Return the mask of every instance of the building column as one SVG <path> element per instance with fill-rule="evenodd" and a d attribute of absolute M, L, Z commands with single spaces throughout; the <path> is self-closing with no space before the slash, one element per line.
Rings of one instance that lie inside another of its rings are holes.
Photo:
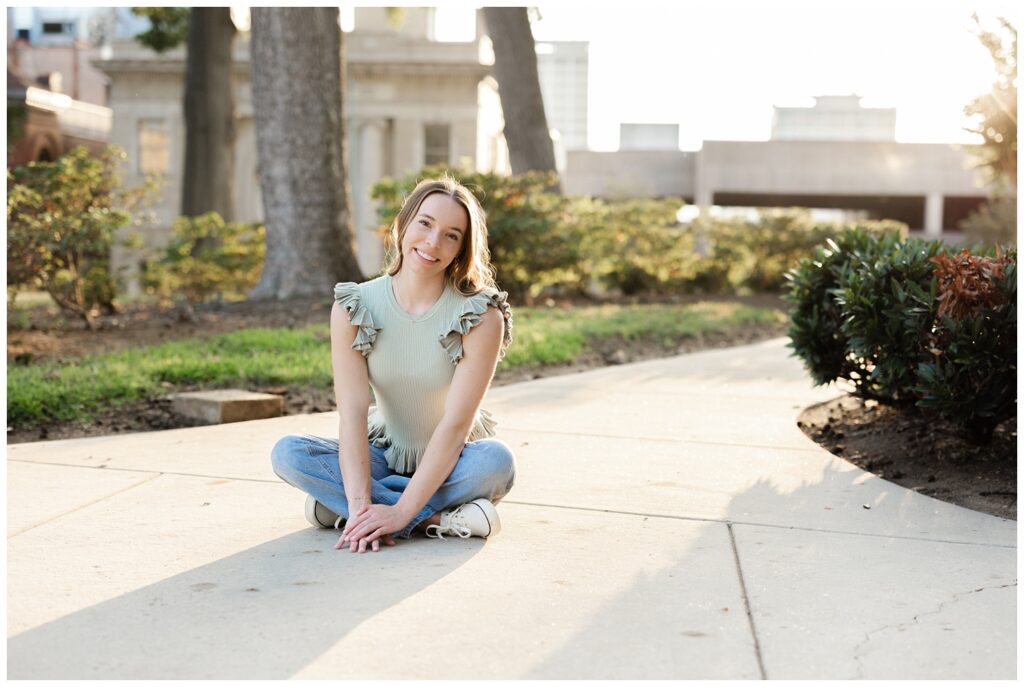
<path fill-rule="evenodd" d="M 386 122 L 375 119 L 363 123 L 358 129 L 358 153 L 356 157 L 356 177 L 353 184 L 353 225 L 356 235 L 358 262 L 363 273 L 370 277 L 380 271 L 382 267 L 384 252 L 383 242 L 377 233 L 377 210 L 380 203 L 370 198 L 370 190 L 385 174 L 384 164 L 386 155 L 385 144 Z"/>
<path fill-rule="evenodd" d="M 924 232 L 927 237 L 937 238 L 941 236 L 943 228 L 943 197 L 941 193 L 928 193 L 926 197 L 924 220 Z"/>
<path fill-rule="evenodd" d="M 713 204 L 713 193 L 712 189 L 705 187 L 699 187 L 695 194 L 695 205 L 696 205 L 703 209 L 710 208 Z"/>
<path fill-rule="evenodd" d="M 701 215 L 705 215 L 713 204 L 713 190 L 704 172 L 704 167 L 705 159 L 703 150 L 700 150 L 695 153 L 694 175 L 694 203 L 700 210 Z"/>

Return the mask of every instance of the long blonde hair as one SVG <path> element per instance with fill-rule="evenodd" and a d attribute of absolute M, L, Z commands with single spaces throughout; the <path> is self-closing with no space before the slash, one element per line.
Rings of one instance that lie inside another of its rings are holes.
<path fill-rule="evenodd" d="M 487 233 L 485 212 L 472 192 L 453 178 L 446 174 L 440 178 L 420 181 L 411 193 L 406 197 L 400 210 L 390 228 L 388 240 L 388 255 L 385 266 L 386 273 L 393 276 L 401 269 L 403 260 L 401 245 L 409 225 L 417 214 L 424 199 L 436 193 L 442 193 L 461 205 L 467 214 L 469 223 L 460 252 L 446 270 L 446 279 L 457 291 L 466 296 L 473 295 L 486 288 L 496 288 L 494 269 L 490 261 L 490 253 L 487 243 Z"/>

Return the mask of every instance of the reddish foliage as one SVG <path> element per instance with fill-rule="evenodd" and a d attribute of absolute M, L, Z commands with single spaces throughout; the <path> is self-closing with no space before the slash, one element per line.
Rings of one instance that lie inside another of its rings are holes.
<path fill-rule="evenodd" d="M 938 281 L 938 316 L 948 315 L 956 320 L 962 320 L 983 308 L 992 308 L 1005 303 L 1005 294 L 998 288 L 996 281 L 1003 278 L 1005 274 L 1005 267 L 1011 263 L 1011 257 L 998 250 L 995 258 L 972 255 L 965 249 L 960 253 L 953 256 L 942 254 L 930 259 L 935 264 L 934 271 Z"/>

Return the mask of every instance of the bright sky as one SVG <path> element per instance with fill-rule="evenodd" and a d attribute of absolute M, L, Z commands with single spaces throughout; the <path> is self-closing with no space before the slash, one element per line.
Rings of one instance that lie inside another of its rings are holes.
<path fill-rule="evenodd" d="M 931 1 L 905 0 L 689 0 L 670 5 L 634 2 L 616 4 L 567 2 L 539 4 L 542 19 L 533 26 L 535 40 L 585 40 L 590 42 L 589 145 L 594 150 L 617 150 L 620 122 L 679 123 L 681 149 L 698 150 L 701 140 L 768 140 L 773 106 L 811 106 L 815 95 L 861 94 L 863 106 L 897 108 L 896 137 L 901 142 L 972 142 L 973 137 L 960 129 L 965 125 L 963 108 L 971 97 L 989 90 L 994 74 L 990 57 L 972 32 L 974 11 L 986 26 L 994 27 L 996 16 L 1004 16 L 1020 29 L 1020 4 L 1006 0 Z M 438 39 L 457 39 L 472 31 L 472 9 L 448 4 L 438 12 Z"/>
<path fill-rule="evenodd" d="M 963 131 L 963 108 L 972 97 L 988 91 L 994 75 L 990 56 L 972 33 L 972 12 L 977 12 L 986 27 L 996 27 L 996 17 L 1005 16 L 1019 29 L 1023 3 L 1012 0 L 678 0 L 673 4 L 631 0 L 627 2 L 549 2 L 538 5 L 542 18 L 532 26 L 538 41 L 589 40 L 589 146 L 598 151 L 618 148 L 620 122 L 680 124 L 680 148 L 698 150 L 701 140 L 768 140 L 773 106 L 813 106 L 813 96 L 859 94 L 865 107 L 897 107 L 896 138 L 903 142 L 972 142 L 975 138 Z M 474 2 L 447 0 L 438 6 L 438 40 L 472 40 L 474 26 Z M 352 6 L 341 7 L 342 27 L 351 29 Z M 389 1 L 377 5 L 416 5 L 422 3 Z"/>

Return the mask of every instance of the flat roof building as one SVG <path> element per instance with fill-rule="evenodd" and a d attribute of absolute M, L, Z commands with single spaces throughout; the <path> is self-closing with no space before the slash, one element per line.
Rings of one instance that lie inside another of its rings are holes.
<path fill-rule="evenodd" d="M 618 152 L 573 151 L 568 154 L 563 183 L 568 194 L 602 197 L 675 196 L 700 207 L 802 207 L 848 211 L 856 215 L 903 221 L 912 229 L 933 236 L 956 231 L 961 220 L 986 201 L 988 193 L 974 170 L 968 146 L 947 144 L 909 144 L 895 142 L 895 109 L 861 107 L 859 96 L 819 96 L 812 108 L 775 107 L 771 141 L 704 141 L 701 149 L 692 153 L 677 150 L 678 126 L 622 124 L 622 144 Z"/>
<path fill-rule="evenodd" d="M 643 151 L 648 150 L 679 151 L 679 124 L 620 123 L 620 141 L 619 150 L 624 151 Z"/>
<path fill-rule="evenodd" d="M 771 140 L 789 141 L 796 140 L 827 141 L 895 141 L 896 117 L 896 108 L 865 108 L 860 103 L 861 97 L 857 95 L 817 96 L 813 107 L 773 107 Z"/>

